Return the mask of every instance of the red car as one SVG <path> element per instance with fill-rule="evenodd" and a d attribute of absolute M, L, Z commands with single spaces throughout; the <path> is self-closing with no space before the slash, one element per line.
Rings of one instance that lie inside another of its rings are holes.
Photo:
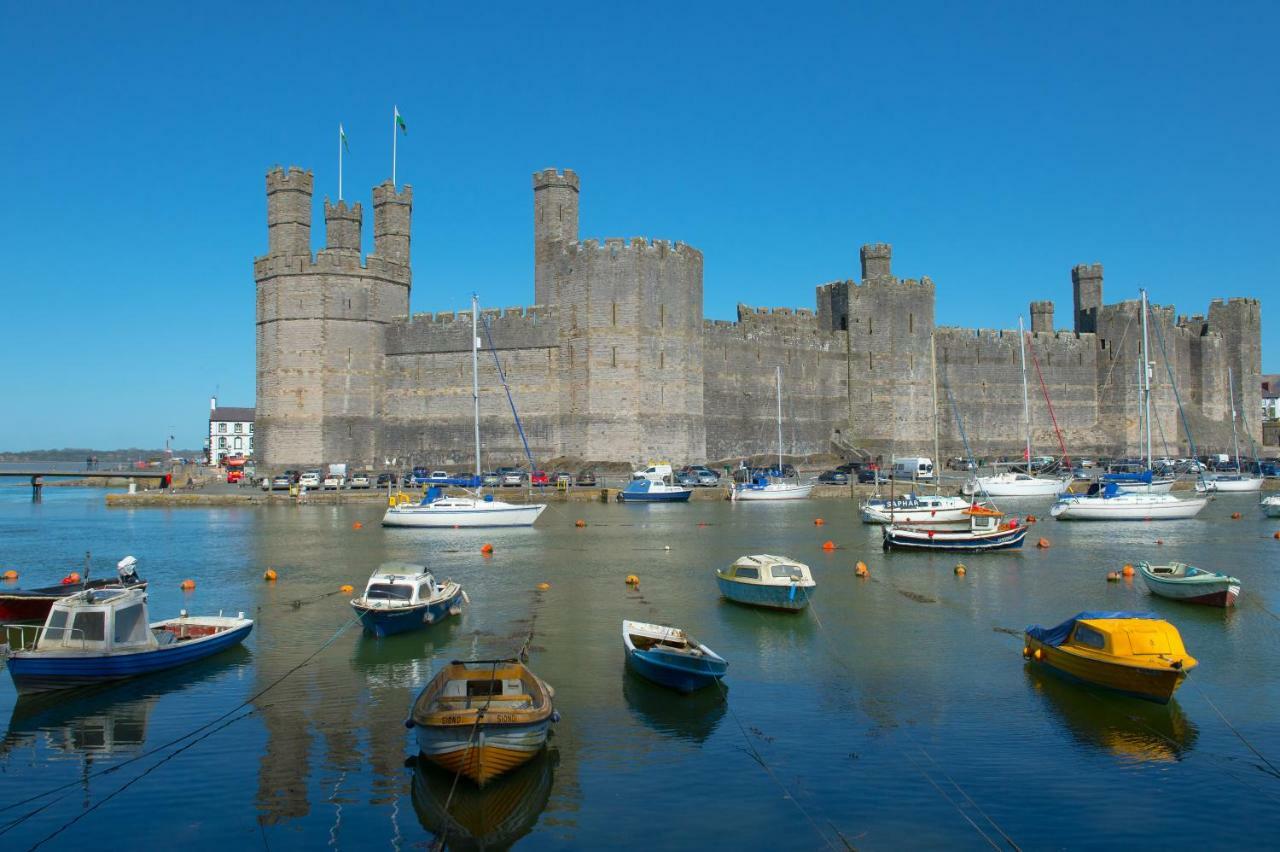
<path fill-rule="evenodd" d="M 534 470 L 531 475 L 530 481 L 532 485 L 548 485 L 549 481 L 548 474 L 543 470 Z"/>
<path fill-rule="evenodd" d="M 233 484 L 241 482 L 244 477 L 244 472 L 242 468 L 232 468 L 227 471 L 226 478 L 226 482 L 229 484 Z"/>

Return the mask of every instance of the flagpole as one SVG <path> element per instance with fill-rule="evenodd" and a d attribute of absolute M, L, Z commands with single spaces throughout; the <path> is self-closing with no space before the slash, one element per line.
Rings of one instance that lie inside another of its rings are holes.
<path fill-rule="evenodd" d="M 343 160 L 342 156 L 343 138 L 343 129 L 341 123 L 339 128 L 338 149 L 338 163 L 339 167 L 338 172 L 338 200 L 342 202 L 343 196 Z"/>
<path fill-rule="evenodd" d="M 398 116 L 398 105 L 393 107 L 393 169 L 392 174 L 393 192 L 396 185 L 396 155 L 397 133 L 398 129 L 397 125 L 396 116 Z"/>

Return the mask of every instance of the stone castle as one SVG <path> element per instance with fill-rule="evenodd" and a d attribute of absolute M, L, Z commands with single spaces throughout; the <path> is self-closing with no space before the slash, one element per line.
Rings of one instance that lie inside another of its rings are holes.
<path fill-rule="evenodd" d="M 703 253 L 678 241 L 579 238 L 580 178 L 571 170 L 534 173 L 534 306 L 483 310 L 485 349 L 479 363 L 484 467 L 520 461 L 523 451 L 495 362 L 500 362 L 535 459 L 570 457 L 591 461 L 722 460 L 776 452 L 775 368 L 781 367 L 786 454 L 931 455 L 936 421 L 943 457 L 964 453 L 957 414 L 974 454 L 1020 456 L 1023 443 L 1022 382 L 1017 331 L 936 326 L 934 281 L 894 277 L 889 244 L 863 245 L 860 278 L 816 287 L 816 310 L 738 306 L 737 322 L 703 320 Z M 410 315 L 410 231 L 413 191 L 387 182 L 373 189 L 374 251 L 361 257 L 362 205 L 324 202 L 326 245 L 311 252 L 312 173 L 278 167 L 267 173 L 268 253 L 255 261 L 257 374 L 256 445 L 260 463 L 280 467 L 346 462 L 360 466 L 468 464 L 473 454 L 470 311 Z M 1055 419 L 1070 454 L 1136 455 L 1143 444 L 1139 420 L 1140 303 L 1103 304 L 1101 264 L 1071 269 L 1074 301 L 1071 330 L 1055 329 L 1053 302 L 1032 301 L 1027 355 L 1036 453 L 1058 454 Z M 1188 424 L 1199 451 L 1232 451 L 1230 372 L 1245 445 L 1260 438 L 1260 304 L 1255 298 L 1212 301 L 1207 315 L 1177 316 L 1170 307 L 1155 307 L 1150 349 L 1155 454 L 1186 455 Z"/>

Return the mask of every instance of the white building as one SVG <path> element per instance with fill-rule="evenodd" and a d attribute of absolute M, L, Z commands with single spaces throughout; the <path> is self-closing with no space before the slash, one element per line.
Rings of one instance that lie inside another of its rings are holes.
<path fill-rule="evenodd" d="M 1270 374 L 1262 376 L 1262 390 L 1261 397 L 1263 420 L 1280 420 L 1280 375 Z"/>
<path fill-rule="evenodd" d="M 209 464 L 218 465 L 225 456 L 240 456 L 251 458 L 253 450 L 253 432 L 255 409 L 251 407 L 219 407 L 215 396 L 210 401 L 208 448 Z"/>

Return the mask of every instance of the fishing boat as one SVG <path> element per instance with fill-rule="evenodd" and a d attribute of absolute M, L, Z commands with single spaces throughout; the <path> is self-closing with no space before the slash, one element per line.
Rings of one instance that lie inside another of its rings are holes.
<path fill-rule="evenodd" d="M 864 502 L 860 508 L 861 522 L 869 524 L 890 524 L 905 525 L 916 524 L 937 525 L 966 524 L 970 521 L 967 512 L 971 505 L 971 500 L 962 497 L 945 495 L 917 495 L 913 493 L 904 497 L 893 499 L 872 498 Z"/>
<path fill-rule="evenodd" d="M 7 665 L 19 694 L 47 691 L 128 678 L 159 671 L 199 660 L 240 644 L 249 634 L 254 622 L 240 614 L 235 617 L 182 615 L 173 619 L 148 624 L 147 594 L 138 588 L 87 589 L 54 603 L 43 626 L 4 625 L 6 644 L 1 648 L 7 657 Z"/>
<path fill-rule="evenodd" d="M 1142 561 L 1137 566 L 1150 592 L 1155 595 L 1185 602 L 1222 607 L 1234 606 L 1241 589 L 1240 581 L 1236 578 L 1220 573 L 1205 570 L 1183 563 L 1175 562 L 1164 565 L 1152 565 Z"/>
<path fill-rule="evenodd" d="M 708 648 L 692 639 L 682 629 L 633 621 L 623 620 L 622 635 L 627 666 L 643 678 L 686 694 L 713 684 L 726 674 L 728 663 Z"/>
<path fill-rule="evenodd" d="M 478 298 L 472 294 L 472 347 L 474 448 L 475 474 L 465 482 L 477 490 L 468 496 L 445 496 L 439 487 L 429 488 L 419 503 L 401 497 L 391 497 L 382 521 L 383 526 L 395 527 L 443 528 L 531 527 L 546 508 L 546 504 L 514 504 L 495 499 L 492 494 L 480 494 L 482 484 L 478 365 L 478 325 L 479 317 Z M 519 419 L 509 392 L 508 397 L 519 429 Z M 498 371 L 505 387 L 506 382 L 499 363 Z"/>
<path fill-rule="evenodd" d="M 1051 516 L 1058 520 L 1161 520 L 1184 519 L 1196 516 L 1207 504 L 1206 497 L 1180 498 L 1169 493 L 1161 493 L 1155 485 L 1150 467 L 1137 476 L 1146 480 L 1138 483 L 1100 482 L 1092 484 L 1087 495 L 1063 494 L 1050 510 Z M 1144 425 L 1146 450 L 1145 458 L 1148 466 L 1152 457 L 1151 401 L 1151 374 L 1148 332 L 1148 304 L 1146 290 L 1141 290 L 1141 318 L 1142 332 L 1140 344 L 1140 389 L 1143 402 L 1142 420 Z M 1172 383 L 1172 371 L 1166 359 L 1166 365 Z"/>
<path fill-rule="evenodd" d="M 761 554 L 741 557 L 726 568 L 716 568 L 716 577 L 719 590 L 725 598 L 736 603 L 790 611 L 800 611 L 807 607 L 816 585 L 808 566 L 784 556 Z"/>
<path fill-rule="evenodd" d="M 53 604 L 57 601 L 86 590 L 114 587 L 146 589 L 148 583 L 138 576 L 136 571 L 137 561 L 133 556 L 127 556 L 116 565 L 117 578 L 88 579 L 87 573 L 82 579 L 72 579 L 73 575 L 67 577 L 58 585 L 29 589 L 0 590 L 0 623 L 31 621 L 44 622 Z"/>
<path fill-rule="evenodd" d="M 1102 687 L 1135 697 L 1166 704 L 1197 662 L 1186 650 L 1176 628 L 1152 613 L 1119 611 L 1113 612 L 1085 611 L 1054 627 L 1031 626 L 1026 629 L 1023 655 L 1032 665 L 1041 666 L 1068 679 Z"/>
<path fill-rule="evenodd" d="M 407 725 L 415 729 L 420 755 L 449 771 L 464 775 L 480 786 L 532 759 L 545 746 L 551 723 L 559 719 L 553 708 L 554 690 L 516 659 L 464 661 L 455 661 L 443 667 L 424 688 L 415 701 Z"/>
<path fill-rule="evenodd" d="M 451 615 L 459 615 L 467 595 L 459 584 L 451 580 L 441 583 L 423 566 L 404 563 L 389 562 L 382 565 L 370 576 L 363 594 L 349 601 L 365 630 L 383 637 L 435 624 Z"/>
<path fill-rule="evenodd" d="M 1280 494 L 1273 494 L 1260 500 L 1260 505 L 1267 517 L 1280 517 Z"/>
<path fill-rule="evenodd" d="M 666 463 L 650 464 L 645 470 L 633 472 L 631 481 L 618 495 L 617 499 L 621 502 L 687 502 L 692 494 L 692 487 L 675 485 L 672 466 Z"/>
<path fill-rule="evenodd" d="M 778 447 L 778 467 L 766 473 L 753 474 L 745 481 L 734 485 L 730 493 L 731 501 L 763 501 L 767 502 L 806 499 L 810 496 L 815 485 L 814 481 L 802 481 L 784 477 L 781 387 L 781 369 L 779 365 L 775 370 L 776 404 L 776 416 Z"/>
<path fill-rule="evenodd" d="M 969 529 L 929 528 L 891 524 L 883 528 L 883 549 L 887 552 L 898 549 L 945 551 L 986 551 L 1021 548 L 1029 527 L 1017 519 L 1001 522 L 1003 512 L 983 506 L 972 506 L 967 509 Z"/>

